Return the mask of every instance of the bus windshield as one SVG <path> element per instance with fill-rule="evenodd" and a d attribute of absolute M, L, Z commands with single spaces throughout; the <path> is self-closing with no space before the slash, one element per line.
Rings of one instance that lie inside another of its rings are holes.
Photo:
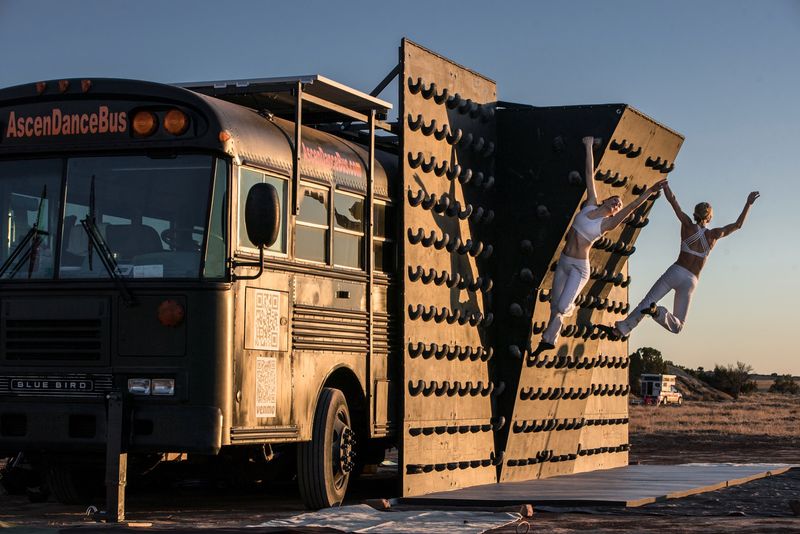
<path fill-rule="evenodd" d="M 206 155 L 184 155 L 162 158 L 139 155 L 0 162 L 0 198 L 3 203 L 2 240 L 0 277 L 7 279 L 53 278 L 86 279 L 121 277 L 133 279 L 198 278 L 201 273 L 214 159 Z"/>

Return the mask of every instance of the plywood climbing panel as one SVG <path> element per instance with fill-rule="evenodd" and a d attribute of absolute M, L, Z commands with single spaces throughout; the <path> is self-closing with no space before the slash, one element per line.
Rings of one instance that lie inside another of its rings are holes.
<path fill-rule="evenodd" d="M 494 82 L 404 39 L 401 48 L 400 118 L 402 125 L 403 226 L 404 304 L 403 420 L 401 458 L 404 495 L 414 495 L 496 481 L 497 470 L 501 460 L 494 448 L 494 432 L 505 430 L 502 419 L 494 415 L 492 405 L 505 386 L 491 377 L 489 367 L 494 351 L 487 336 L 495 317 L 488 297 L 494 281 L 486 266 L 495 249 L 487 236 L 495 214 L 488 201 L 494 186 L 494 158 L 496 151 L 494 128 L 496 89 Z"/>

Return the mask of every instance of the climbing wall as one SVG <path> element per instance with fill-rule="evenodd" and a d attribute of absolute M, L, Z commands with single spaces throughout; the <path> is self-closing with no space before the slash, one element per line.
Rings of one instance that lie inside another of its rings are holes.
<path fill-rule="evenodd" d="M 505 387 L 489 375 L 489 360 L 495 355 L 486 335 L 495 318 L 488 299 L 494 281 L 486 268 L 495 248 L 487 236 L 495 214 L 488 204 L 494 185 L 493 161 L 496 150 L 494 129 L 496 90 L 494 82 L 439 56 L 405 39 L 401 47 L 400 119 L 402 123 L 403 237 L 404 292 L 403 428 L 401 452 L 403 494 L 408 496 L 496 481 L 501 457 L 495 452 L 495 432 L 505 431 L 502 417 L 493 417 L 493 403 Z"/>
<path fill-rule="evenodd" d="M 555 266 L 563 247 L 566 233 L 585 196 L 583 136 L 592 135 L 600 140 L 595 149 L 595 183 L 599 199 L 618 194 L 626 204 L 674 169 L 674 160 L 684 138 L 626 105 L 538 108 L 510 105 L 498 112 L 498 187 L 496 203 L 505 207 L 497 216 L 497 247 L 506 253 L 491 263 L 497 279 L 494 291 L 497 325 L 494 336 L 498 361 L 495 379 L 506 381 L 507 389 L 498 412 L 511 416 L 507 432 L 498 435 L 497 449 L 505 451 L 500 481 L 516 481 L 625 465 L 628 461 L 628 340 L 611 340 L 597 329 L 596 324 L 612 324 L 629 312 L 627 259 L 634 253 L 636 236 L 648 222 L 647 215 L 656 197 L 645 202 L 628 221 L 596 242 L 590 254 L 591 278 L 575 302 L 576 312 L 565 320 L 556 349 L 533 356 L 530 347 L 536 347 L 549 319 L 551 289 Z"/>
<path fill-rule="evenodd" d="M 628 460 L 628 340 L 610 339 L 596 327 L 625 317 L 630 308 L 628 262 L 656 196 L 650 198 L 622 225 L 599 240 L 590 253 L 591 279 L 575 302 L 577 311 L 565 320 L 557 347 L 537 355 L 531 354 L 548 322 L 554 270 L 572 220 L 586 196 L 584 135 L 596 137 L 594 182 L 600 199 L 617 194 L 626 204 L 672 171 L 683 137 L 624 104 L 543 108 L 497 102 L 495 83 L 405 39 L 401 48 L 400 118 L 402 122 L 404 320 L 402 482 L 405 496 L 493 482 L 523 480 L 626 465 Z"/>

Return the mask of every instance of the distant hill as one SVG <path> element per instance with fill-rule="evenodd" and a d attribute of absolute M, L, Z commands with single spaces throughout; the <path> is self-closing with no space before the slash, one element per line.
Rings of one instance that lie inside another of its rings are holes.
<path fill-rule="evenodd" d="M 685 400 L 722 401 L 729 401 L 734 400 L 732 396 L 710 386 L 704 382 L 693 377 L 681 369 L 668 364 L 666 373 L 676 375 L 677 389 L 682 393 Z"/>

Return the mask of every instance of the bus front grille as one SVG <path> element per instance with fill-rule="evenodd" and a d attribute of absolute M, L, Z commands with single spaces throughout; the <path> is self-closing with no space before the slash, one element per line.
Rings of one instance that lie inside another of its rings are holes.
<path fill-rule="evenodd" d="M 3 318 L 3 347 L 6 360 L 29 361 L 96 361 L 102 359 L 104 347 L 103 324 L 102 319 L 17 319 Z"/>

